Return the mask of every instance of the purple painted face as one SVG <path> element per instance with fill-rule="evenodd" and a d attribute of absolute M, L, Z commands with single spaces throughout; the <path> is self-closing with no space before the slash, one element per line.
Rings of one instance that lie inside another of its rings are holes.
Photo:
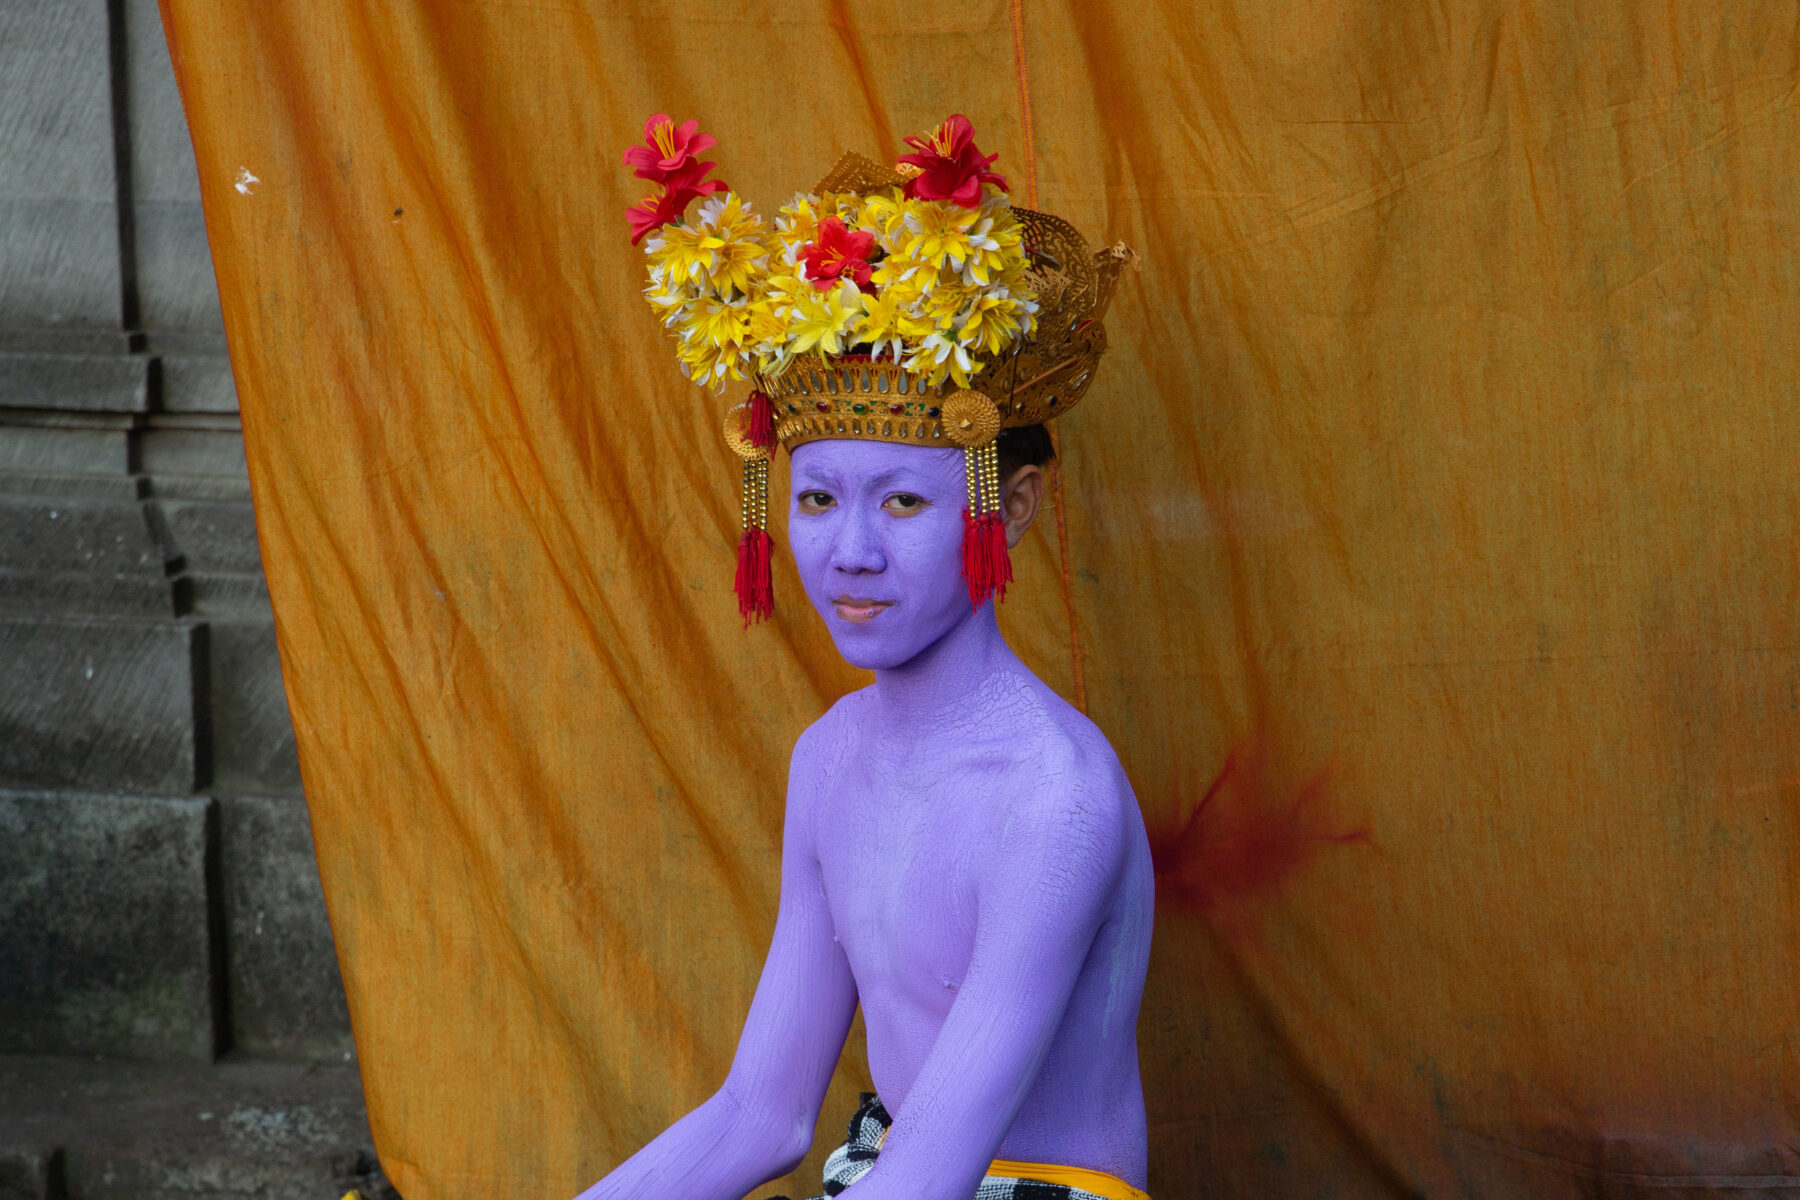
<path fill-rule="evenodd" d="M 973 615 L 960 563 L 966 488 L 962 451 L 845 439 L 830 439 L 799 446 L 792 455 L 788 541 L 808 597 L 822 616 L 842 656 L 854 666 L 878 670 L 902 666 Z"/>

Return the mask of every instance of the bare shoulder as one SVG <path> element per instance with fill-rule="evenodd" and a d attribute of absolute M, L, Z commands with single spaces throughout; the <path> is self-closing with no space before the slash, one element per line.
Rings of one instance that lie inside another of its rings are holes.
<path fill-rule="evenodd" d="M 797 737 L 790 758 L 786 810 L 790 824 L 795 830 L 811 830 L 811 815 L 818 813 L 833 780 L 838 777 L 855 751 L 858 730 L 865 722 L 864 712 L 873 701 L 872 688 L 863 688 L 842 697 Z"/>
<path fill-rule="evenodd" d="M 1095 724 L 1046 687 L 1033 681 L 1034 686 L 1021 690 L 1006 737 L 1006 784 L 997 793 L 1004 799 L 1002 841 L 1017 849 L 1052 855 L 1063 864 L 1110 877 L 1123 866 L 1143 836 L 1141 817 L 1127 778 L 1109 741 Z"/>
<path fill-rule="evenodd" d="M 790 760 L 790 780 L 832 772 L 848 757 L 853 741 L 853 734 L 863 719 L 864 712 L 873 701 L 873 686 L 848 693 L 839 699 L 822 715 L 804 730 L 796 740 Z"/>

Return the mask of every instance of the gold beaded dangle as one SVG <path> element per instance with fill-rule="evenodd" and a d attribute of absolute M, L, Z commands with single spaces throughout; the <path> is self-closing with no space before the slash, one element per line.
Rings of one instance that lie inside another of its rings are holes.
<path fill-rule="evenodd" d="M 772 577 L 772 542 L 767 531 L 770 448 L 757 444 L 748 425 L 756 419 L 753 402 L 736 406 L 726 414 L 723 431 L 728 444 L 743 462 L 740 513 L 742 532 L 738 548 L 734 588 L 745 625 L 771 617 L 773 610 Z"/>
<path fill-rule="evenodd" d="M 999 411 L 989 398 L 980 392 L 963 389 L 946 398 L 940 409 L 944 436 L 964 449 L 968 507 L 964 510 L 963 569 L 972 605 L 978 609 L 991 595 L 1003 600 L 1005 588 L 1013 577 L 1001 508 L 1001 486 L 998 473 L 997 438 L 1000 427 Z"/>

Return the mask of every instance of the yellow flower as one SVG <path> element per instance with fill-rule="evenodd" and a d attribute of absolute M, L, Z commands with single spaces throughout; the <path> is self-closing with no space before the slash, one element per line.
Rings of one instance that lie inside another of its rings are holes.
<path fill-rule="evenodd" d="M 905 216 L 907 204 L 900 188 L 890 188 L 883 192 L 872 193 L 864 198 L 861 209 L 854 222 L 855 227 L 863 231 L 874 233 L 885 251 L 893 254 L 897 240 L 905 235 Z"/>
<path fill-rule="evenodd" d="M 963 286 L 953 273 L 948 281 L 939 277 L 934 285 L 922 295 L 919 306 L 922 316 L 935 328 L 941 331 L 948 331 L 958 323 L 961 315 L 970 303 L 976 298 L 977 292 L 973 289 Z"/>
<path fill-rule="evenodd" d="M 962 279 L 966 284 L 986 286 L 1008 266 L 1010 248 L 1012 257 L 1023 263 L 1022 248 L 1015 237 L 1009 246 L 1001 231 L 995 230 L 992 219 L 982 218 L 970 232 L 969 239 L 970 253 L 962 269 Z"/>
<path fill-rule="evenodd" d="M 851 326 L 862 313 L 861 293 L 854 283 L 845 280 L 835 288 L 820 291 L 815 289 L 811 296 L 798 291 L 791 295 L 789 302 L 790 339 L 787 347 L 790 355 L 814 352 L 827 356 L 842 355 L 850 344 Z"/>
<path fill-rule="evenodd" d="M 903 297 L 902 303 L 910 303 L 923 295 L 928 282 L 935 280 L 935 272 L 925 264 L 899 255 L 890 255 L 874 266 L 871 275 L 871 284 L 884 294 L 895 293 Z"/>
<path fill-rule="evenodd" d="M 693 381 L 704 386 L 722 385 L 726 379 L 742 379 L 749 356 L 746 346 L 751 316 L 749 304 L 705 300 L 696 305 L 677 322 L 678 355 L 683 369 Z"/>
<path fill-rule="evenodd" d="M 768 264 L 769 248 L 764 240 L 762 219 L 732 192 L 706 200 L 696 219 L 696 228 L 708 236 L 713 254 L 707 269 L 707 280 L 717 295 L 726 296 L 736 293 L 744 297 L 751 293 L 756 278 Z"/>
<path fill-rule="evenodd" d="M 913 202 L 908 206 L 904 220 L 906 229 L 911 235 L 901 251 L 906 257 L 916 259 L 938 268 L 949 266 L 959 271 L 971 252 L 969 235 L 979 217 L 978 210 L 961 208 L 951 202 Z"/>
<path fill-rule="evenodd" d="M 790 307 L 783 302 L 772 298 L 764 298 L 750 304 L 748 308 L 747 345 L 757 358 L 759 370 L 766 375 L 779 375 L 791 363 L 792 355 L 788 349 L 791 328 Z"/>
<path fill-rule="evenodd" d="M 1019 337 L 1022 329 L 1018 302 L 1003 294 L 989 293 L 976 298 L 960 323 L 957 339 L 960 344 L 970 347 L 977 353 L 993 356 L 1001 353 Z"/>
<path fill-rule="evenodd" d="M 698 228 L 672 224 L 663 227 L 659 237 L 646 244 L 652 270 L 662 269 L 673 284 L 703 284 L 714 265 L 717 251 L 724 243 L 715 235 Z"/>
<path fill-rule="evenodd" d="M 676 324 L 677 332 L 685 346 L 699 344 L 717 348 L 742 346 L 748 334 L 750 314 L 746 305 L 707 300 L 699 303 Z"/>
<path fill-rule="evenodd" d="M 687 376 L 697 385 L 721 388 L 727 380 L 744 380 L 744 368 L 747 364 L 747 356 L 741 347 L 729 345 L 684 344 L 679 350 L 680 365 Z"/>
<path fill-rule="evenodd" d="M 924 376 L 928 385 L 937 385 L 948 376 L 960 387 L 968 388 L 971 376 L 982 369 L 983 364 L 973 361 L 965 348 L 943 332 L 934 332 L 925 337 L 904 363 L 906 370 Z"/>
<path fill-rule="evenodd" d="M 931 324 L 909 309 L 897 292 L 885 292 L 879 295 L 861 294 L 860 301 L 863 312 L 854 329 L 852 344 L 869 344 L 871 356 L 878 359 L 891 348 L 896 363 L 900 361 L 905 342 L 922 338 L 931 332 Z"/>
<path fill-rule="evenodd" d="M 812 240 L 819 218 L 817 196 L 798 192 L 789 204 L 779 209 L 776 223 L 777 229 L 784 237 L 804 242 Z"/>
<path fill-rule="evenodd" d="M 833 215 L 819 197 L 803 193 L 796 195 L 790 203 L 779 210 L 776 222 L 776 246 L 782 263 L 791 268 L 798 262 L 798 254 L 803 247 L 816 239 L 818 222 L 825 217 Z"/>
<path fill-rule="evenodd" d="M 862 206 L 863 200 L 861 195 L 854 193 L 826 193 L 821 198 L 821 213 L 830 210 L 826 215 L 835 216 L 847 226 L 853 224 Z"/>

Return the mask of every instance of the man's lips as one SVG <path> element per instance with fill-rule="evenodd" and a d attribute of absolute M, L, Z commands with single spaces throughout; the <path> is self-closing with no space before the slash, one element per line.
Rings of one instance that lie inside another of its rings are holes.
<path fill-rule="evenodd" d="M 834 610 L 841 619 L 852 623 L 861 624 L 871 621 L 883 611 L 891 606 L 890 602 L 844 596 L 832 599 Z"/>

